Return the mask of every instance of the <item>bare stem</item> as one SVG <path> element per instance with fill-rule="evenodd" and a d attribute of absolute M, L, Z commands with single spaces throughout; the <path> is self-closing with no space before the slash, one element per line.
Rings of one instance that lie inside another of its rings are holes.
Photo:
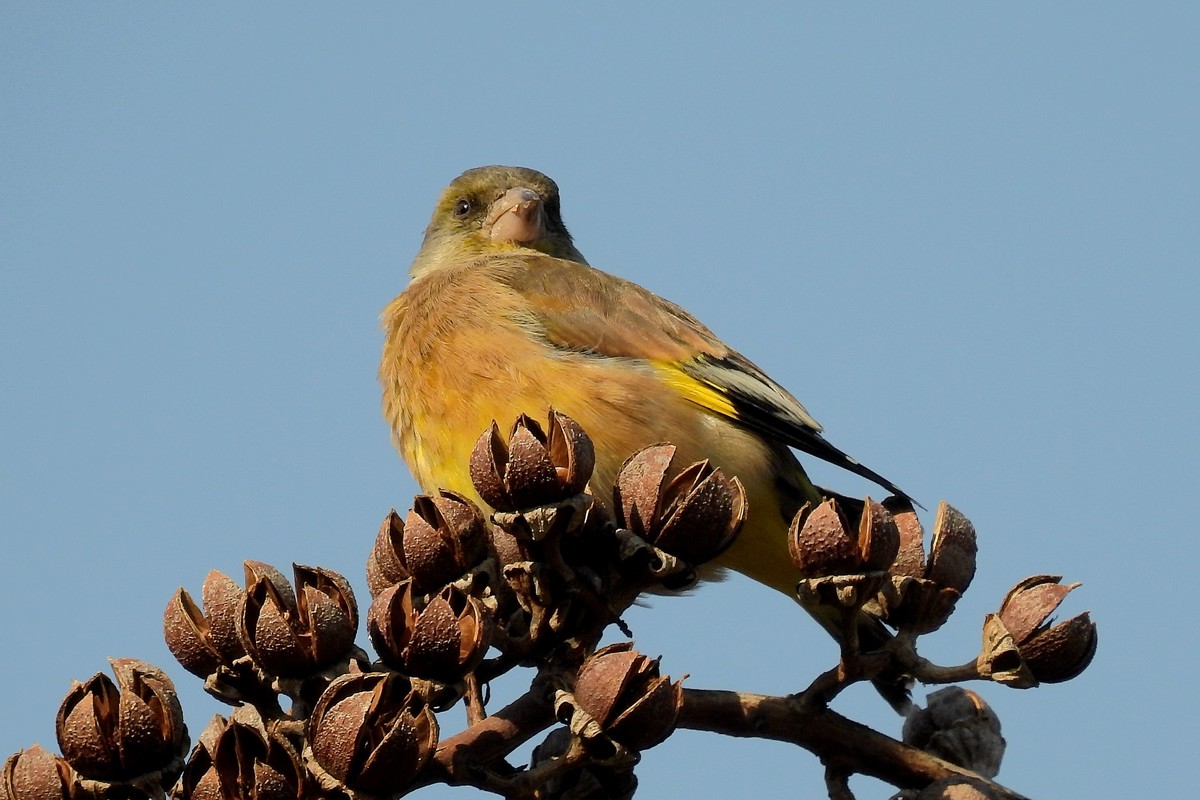
<path fill-rule="evenodd" d="M 974 660 L 957 666 L 949 667 L 940 666 L 922 657 L 917 653 L 915 645 L 915 636 L 903 632 L 890 641 L 887 647 L 902 669 L 924 684 L 943 684 L 985 679 Z"/>
<path fill-rule="evenodd" d="M 796 744 L 814 753 L 831 769 L 872 776 L 902 788 L 920 788 L 943 778 L 961 776 L 982 782 L 1001 800 L 1028 800 L 1023 796 L 968 770 L 886 736 L 823 707 L 815 707 L 796 698 L 767 696 L 740 692 L 686 689 L 678 727 L 715 732 L 732 736 L 772 739 Z"/>
<path fill-rule="evenodd" d="M 945 684 L 984 679 L 980 673 L 975 661 L 952 667 L 940 666 L 923 658 L 918 658 L 915 663 L 911 665 L 911 673 L 923 684 Z"/>
<path fill-rule="evenodd" d="M 796 697 L 810 707 L 827 706 L 843 689 L 856 682 L 872 679 L 891 663 L 891 654 L 874 652 L 865 655 L 856 653 L 847 659 L 845 653 L 839 665 L 817 676 L 809 686 Z"/>
<path fill-rule="evenodd" d="M 466 692 L 464 697 L 466 708 L 466 713 L 469 726 L 480 723 L 487 717 L 481 684 L 477 676 L 473 673 L 468 673 L 465 678 Z"/>

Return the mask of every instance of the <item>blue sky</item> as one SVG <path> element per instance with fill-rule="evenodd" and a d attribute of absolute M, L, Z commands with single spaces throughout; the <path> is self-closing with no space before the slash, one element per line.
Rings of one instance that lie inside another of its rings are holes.
<path fill-rule="evenodd" d="M 1010 746 L 1000 780 L 1036 797 L 1179 796 L 1191 790 L 1197 715 L 1192 576 L 1170 571 L 1200 556 L 1188 519 L 1197 481 L 1197 269 L 1200 265 L 1200 60 L 1194 43 L 1200 16 L 1190 4 L 1077 3 L 981 9 L 956 4 L 728 7 L 671 4 L 588 13 L 567 6 L 457 3 L 442 9 L 383 4 L 66 4 L 9 2 L 0 10 L 0 564 L 0 756 L 53 736 L 53 715 L 72 678 L 87 679 L 112 655 L 140 656 L 168 668 L 180 687 L 194 734 L 219 707 L 171 659 L 160 639 L 161 612 L 176 586 L 197 590 L 210 567 L 239 578 L 242 558 L 323 565 L 346 573 L 365 602 L 364 559 L 388 508 L 406 508 L 416 487 L 391 447 L 377 404 L 378 311 L 400 290 L 438 190 L 463 169 L 492 162 L 534 166 L 560 182 L 565 220 L 591 262 L 678 301 L 800 397 L 837 443 L 932 507 L 944 497 L 973 519 L 980 534 L 980 573 L 949 626 L 926 642 L 926 655 L 954 664 L 975 654 L 982 617 L 1020 577 L 1049 571 L 1085 582 L 1062 612 L 1092 611 L 1101 628 L 1096 662 L 1078 681 L 1024 692 L 977 685 L 999 713 Z M 792 692 L 834 661 L 833 645 L 786 598 L 736 578 L 681 598 L 656 599 L 628 615 L 639 646 L 696 687 Z M 645 754 L 639 773 L 645 796 L 818 796 L 822 791 L 816 759 L 790 746 L 684 732 Z M 841 699 L 838 709 L 896 734 L 900 723 L 866 690 Z M 870 490 L 858 478 L 814 465 L 819 481 L 851 493 Z M 440 787 L 418 796 L 467 796 Z M 861 780 L 862 797 L 886 791 Z"/>

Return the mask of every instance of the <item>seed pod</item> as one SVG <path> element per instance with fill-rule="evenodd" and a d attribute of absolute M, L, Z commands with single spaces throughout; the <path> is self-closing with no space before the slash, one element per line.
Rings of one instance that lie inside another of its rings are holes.
<path fill-rule="evenodd" d="M 63 756 L 77 772 L 88 778 L 118 782 L 166 768 L 186 744 L 187 734 L 181 707 L 172 683 L 161 670 L 147 663 L 133 659 L 109 659 L 117 683 L 100 672 L 84 683 L 76 683 L 61 703 L 56 722 L 56 733 Z"/>
<path fill-rule="evenodd" d="M 246 588 L 239 620 L 239 635 L 248 655 L 268 674 L 283 677 L 304 677 L 332 665 L 346 656 L 353 646 L 358 622 L 357 606 L 352 590 L 343 576 L 330 570 L 299 565 L 293 566 L 298 593 L 294 591 L 278 571 L 258 562 L 246 562 Z"/>
<path fill-rule="evenodd" d="M 598 650 L 586 659 L 579 670 L 574 691 L 575 700 L 580 707 L 599 723 L 605 732 L 617 741 L 635 750 L 646 749 L 665 740 L 674 729 L 683 697 L 681 682 L 672 683 L 669 677 L 660 675 L 658 661 L 633 651 L 631 643 L 618 643 Z"/>
<path fill-rule="evenodd" d="M 549 413 L 549 434 L 534 420 L 523 413 L 514 423 L 506 441 L 496 422 L 478 440 L 473 450 L 469 467 L 473 484 L 483 500 L 497 511 L 519 511 L 553 503 L 584 491 L 595 465 L 595 454 L 591 440 L 575 421 L 552 408 Z"/>
<path fill-rule="evenodd" d="M 700 564 L 715 558 L 732 543 L 746 518 L 748 506 L 743 486 L 737 478 L 728 478 L 707 460 L 690 464 L 672 478 L 667 479 L 676 451 L 674 445 L 660 444 L 645 448 L 629 457 L 620 470 L 614 489 L 614 501 L 618 524 L 665 551 L 691 564 Z"/>
<path fill-rule="evenodd" d="M 1095 654 L 1098 639 L 1096 626 L 1087 612 L 1055 625 L 1049 623 L 1050 617 L 1069 593 L 1081 584 L 1061 585 L 1061 576 L 1040 575 L 1024 579 L 1008 592 L 998 613 L 987 617 L 984 630 L 985 649 L 979 660 L 981 671 L 997 681 L 1022 688 L 1043 683 L 1061 682 L 1074 678 L 1088 666 Z"/>
<path fill-rule="evenodd" d="M 385 796 L 394 795 L 409 786 L 432 757 L 438 738 L 438 725 L 435 717 L 401 676 L 387 673 L 352 673 L 337 678 L 328 686 L 316 703 L 307 724 L 307 735 L 313 758 L 326 774 L 350 789 Z"/>

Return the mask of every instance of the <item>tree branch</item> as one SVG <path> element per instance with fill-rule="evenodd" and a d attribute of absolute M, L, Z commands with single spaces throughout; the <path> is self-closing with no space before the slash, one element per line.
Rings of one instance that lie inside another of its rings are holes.
<path fill-rule="evenodd" d="M 685 689 L 678 727 L 750 738 L 764 738 L 793 743 L 813 752 L 829 767 L 872 776 L 902 788 L 920 788 L 943 778 L 960 776 L 983 782 L 1000 800 L 1029 800 L 1023 796 L 963 768 L 886 736 L 823 707 L 808 707 L 794 698 L 725 691 Z"/>
<path fill-rule="evenodd" d="M 503 758 L 554 722 L 553 705 L 547 693 L 540 685 L 536 685 L 513 702 L 458 734 L 440 742 L 425 774 L 423 783 L 443 782 L 455 785 L 472 784 L 479 772 L 491 763 Z"/>

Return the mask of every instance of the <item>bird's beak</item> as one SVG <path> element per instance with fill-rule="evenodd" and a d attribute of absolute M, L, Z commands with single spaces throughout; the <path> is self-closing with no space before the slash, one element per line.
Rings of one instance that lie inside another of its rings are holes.
<path fill-rule="evenodd" d="M 530 189 L 519 187 L 509 190 L 492 204 L 485 219 L 483 229 L 490 238 L 521 244 L 530 244 L 546 237 L 546 216 L 541 196 Z"/>

